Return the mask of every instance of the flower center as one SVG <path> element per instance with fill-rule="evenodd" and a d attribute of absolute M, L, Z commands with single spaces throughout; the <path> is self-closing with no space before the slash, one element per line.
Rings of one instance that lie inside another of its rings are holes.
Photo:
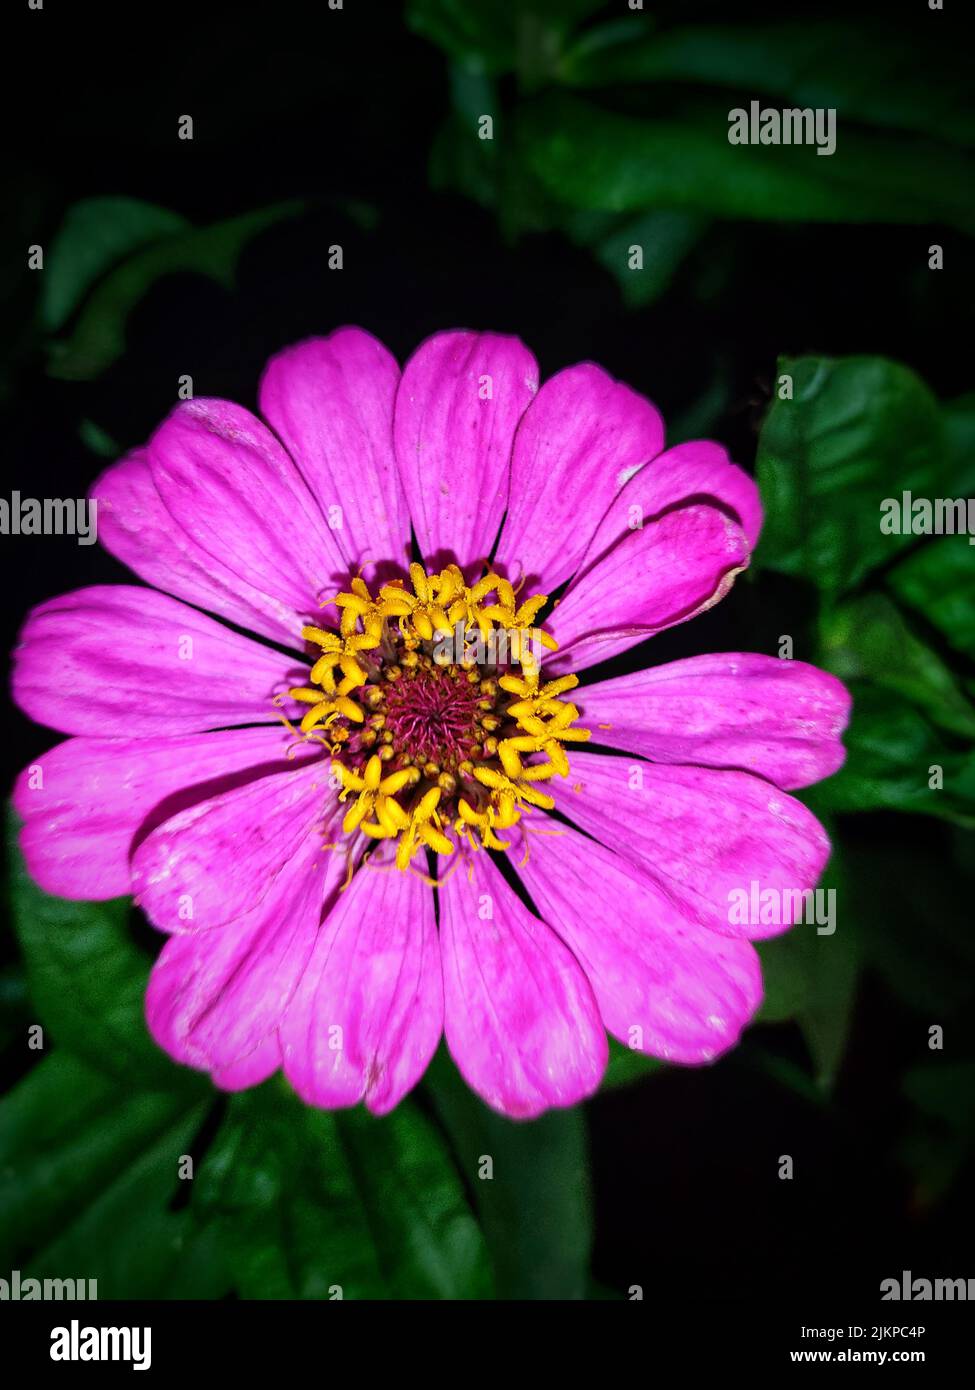
<path fill-rule="evenodd" d="M 341 612 L 339 633 L 308 625 L 301 634 L 319 653 L 306 685 L 289 691 L 292 698 L 309 706 L 299 730 L 327 745 L 346 809 L 342 830 L 397 841 L 396 866 L 405 870 L 422 846 L 447 856 L 456 848 L 451 833 L 475 849 L 507 850 L 510 842 L 498 836 L 536 808 L 551 809 L 555 801 L 537 785 L 570 770 L 564 744 L 588 740 L 590 731 L 575 727 L 579 709 L 560 697 L 579 683 L 573 674 L 540 684 L 541 648 L 557 649 L 554 640 L 534 623 L 547 598 L 539 595 L 519 604 L 510 583 L 491 572 L 470 587 L 455 564 L 431 575 L 417 563 L 410 566 L 410 588 L 398 580 L 382 586 L 375 597 L 359 576 L 331 601 Z"/>

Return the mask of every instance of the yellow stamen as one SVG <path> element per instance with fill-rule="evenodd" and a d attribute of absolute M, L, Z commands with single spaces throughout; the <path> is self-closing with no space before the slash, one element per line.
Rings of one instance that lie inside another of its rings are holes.
<path fill-rule="evenodd" d="M 450 832 L 472 849 L 507 850 L 511 843 L 501 835 L 535 810 L 552 810 L 556 802 L 539 785 L 571 771 L 565 745 L 587 741 L 590 731 L 576 727 L 579 709 L 561 697 L 579 684 L 571 674 L 541 683 L 538 644 L 557 650 L 555 640 L 535 625 L 548 597 L 539 594 L 518 604 L 514 585 L 493 571 L 469 584 L 454 563 L 430 574 L 416 562 L 409 567 L 409 580 L 384 583 L 374 597 L 361 575 L 322 605 L 334 604 L 339 614 L 339 631 L 307 624 L 301 636 L 319 649 L 305 684 L 290 689 L 289 697 L 306 707 L 299 733 L 330 745 L 345 807 L 343 831 L 396 842 L 395 867 L 406 871 L 422 848 L 450 857 L 457 846 Z M 461 692 L 474 682 L 470 752 L 446 754 L 448 761 L 415 748 L 402 730 L 403 688 L 440 667 Z M 460 632 L 462 650 L 444 653 L 438 638 Z M 489 644 L 496 629 L 506 635 L 505 646 L 481 648 L 479 638 Z"/>

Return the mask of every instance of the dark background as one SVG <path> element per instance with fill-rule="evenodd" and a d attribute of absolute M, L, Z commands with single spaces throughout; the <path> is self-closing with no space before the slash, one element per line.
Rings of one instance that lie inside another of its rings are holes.
<path fill-rule="evenodd" d="M 444 52 L 406 27 L 399 5 L 347 0 L 341 13 L 310 5 L 60 5 L 49 0 L 43 13 L 20 15 L 15 59 L 31 91 L 8 121 L 4 361 L 4 487 L 40 497 L 80 496 L 114 454 L 141 443 L 173 404 L 179 375 L 191 373 L 196 395 L 222 395 L 252 407 L 263 362 L 283 345 L 354 322 L 377 334 L 402 361 L 433 330 L 459 325 L 517 333 L 537 354 L 543 375 L 590 358 L 655 400 L 668 422 L 689 418 L 717 372 L 722 383 L 702 432 L 720 440 L 750 469 L 779 355 L 877 353 L 911 366 L 942 400 L 970 387 L 970 240 L 955 228 L 723 219 L 686 254 L 655 303 L 628 308 L 614 276 L 558 229 L 506 235 L 494 210 L 431 183 L 430 157 L 451 101 Z M 874 919 L 900 914 L 891 942 L 926 940 L 945 995 L 941 1013 L 913 1004 L 868 957 L 858 976 L 847 1041 L 831 1087 L 817 1088 L 807 1038 L 794 1020 L 755 1027 L 734 1054 L 710 1070 L 669 1069 L 602 1094 L 588 1105 L 595 1218 L 594 1289 L 755 1299 L 788 1292 L 873 1294 L 880 1279 L 906 1269 L 932 1276 L 972 1276 L 972 1159 L 951 1126 L 921 1117 L 903 1089 L 905 1070 L 923 1059 L 926 1026 L 970 1015 L 970 960 L 942 931 L 946 911 L 971 924 L 970 880 L 947 868 L 968 831 L 932 818 L 871 809 L 839 818 L 844 845 L 875 870 L 860 895 Z M 200 226 L 293 198 L 307 200 L 304 209 L 246 242 L 232 290 L 201 274 L 170 272 L 152 283 L 128 317 L 125 353 L 95 376 L 64 378 L 38 316 L 36 278 L 22 269 L 26 244 L 50 244 L 69 207 L 81 199 L 118 193 L 173 209 Z M 721 608 L 653 642 L 653 662 L 706 650 L 775 651 L 779 633 L 798 631 L 816 604 L 810 585 L 768 570 Z M 70 588 L 129 578 L 101 548 L 10 537 L 2 539 L 5 651 L 30 605 Z M 6 782 L 54 737 L 11 710 L 3 746 Z M 660 25 L 729 22 L 727 4 L 650 5 Z M 941 900 L 905 892 L 900 878 L 918 859 L 936 867 Z M 31 1016 L 8 935 L 5 993 L 15 1025 Z M 939 15 L 949 68 L 963 38 L 956 15 Z M 735 5 L 734 23 L 781 17 L 779 5 Z M 925 248 L 943 242 L 953 275 L 928 275 Z M 922 4 L 873 11 L 908 33 Z M 11 1084 L 34 1060 L 14 1045 L 6 1059 Z M 796 1180 L 777 1180 L 778 1155 L 794 1156 Z M 175 139 L 176 119 L 193 114 L 194 141 Z M 328 271 L 325 249 L 342 243 L 345 269 Z M 851 18 L 847 4 L 815 6 L 815 16 Z M 500 99 L 515 100 L 515 77 L 500 75 Z M 110 440 L 94 453 L 83 420 Z M 930 1178 L 950 1149 L 947 1182 Z"/>

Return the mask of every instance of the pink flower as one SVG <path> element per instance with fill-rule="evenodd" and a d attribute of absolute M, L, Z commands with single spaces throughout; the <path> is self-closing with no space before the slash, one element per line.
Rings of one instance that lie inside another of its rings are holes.
<path fill-rule="evenodd" d="M 421 1077 L 442 1034 L 467 1083 L 493 1107 L 519 1118 L 576 1102 L 596 1090 L 607 1060 L 606 1030 L 629 1045 L 678 1063 L 704 1063 L 733 1045 L 762 998 L 758 959 L 749 939 L 780 928 L 733 922 L 728 895 L 753 883 L 777 890 L 812 888 L 830 852 L 816 818 L 784 790 L 813 783 L 839 768 L 849 697 L 835 678 L 804 663 L 751 654 L 706 655 L 579 687 L 574 674 L 714 605 L 748 562 L 762 519 L 756 487 L 716 443 L 696 442 L 665 450 L 662 419 L 650 403 L 591 363 L 561 371 L 539 389 L 536 361 L 518 340 L 489 333 L 444 332 L 423 343 L 403 370 L 368 332 L 349 327 L 279 353 L 260 382 L 261 420 L 235 404 L 203 398 L 180 405 L 142 448 L 107 470 L 93 488 L 103 543 L 151 587 L 97 585 L 42 604 L 28 616 L 17 653 L 14 694 L 30 717 L 70 735 L 21 776 L 15 793 L 27 865 L 43 889 L 71 899 L 134 895 L 156 928 L 171 934 L 150 977 L 146 1017 L 160 1046 L 228 1090 L 252 1086 L 280 1068 L 307 1103 L 389 1111 Z M 538 628 L 539 597 L 565 591 Z"/>

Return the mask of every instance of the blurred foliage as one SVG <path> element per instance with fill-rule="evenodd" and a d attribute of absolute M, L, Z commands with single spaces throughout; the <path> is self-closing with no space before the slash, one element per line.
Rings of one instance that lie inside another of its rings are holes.
<path fill-rule="evenodd" d="M 767 517 L 755 564 L 815 585 L 818 594 L 810 629 L 793 634 L 797 654 L 832 671 L 846 682 L 854 698 L 845 765 L 802 796 L 838 832 L 837 813 L 892 811 L 935 817 L 957 824 L 970 839 L 975 824 L 975 690 L 967 661 L 975 602 L 975 551 L 966 534 L 934 536 L 880 531 L 883 502 L 907 492 L 924 499 L 965 497 L 972 480 L 972 397 L 941 405 L 913 372 L 880 358 L 806 358 L 778 362 L 777 391 L 759 434 L 756 468 Z M 905 1092 L 925 1115 L 902 1136 L 899 1158 L 917 1174 L 919 1203 L 937 1200 L 975 1151 L 969 1061 L 958 1061 L 958 1048 L 969 1048 L 975 945 L 970 932 L 971 857 L 948 865 L 917 845 L 907 860 L 840 844 L 844 881 L 838 897 L 840 922 L 837 938 L 854 936 L 859 964 L 878 971 L 910 1008 L 954 1032 L 950 1055 L 915 1066 L 904 1079 Z M 810 1009 L 827 1030 L 828 1077 L 839 1063 L 855 977 L 827 937 L 817 950 L 822 974 L 811 976 L 793 937 L 813 947 L 810 927 L 761 948 L 768 989 L 764 1017 L 795 1016 L 822 1071 L 821 1045 L 803 1019 Z M 837 867 L 835 851 L 824 885 Z"/>
<path fill-rule="evenodd" d="M 963 673 L 954 669 L 945 642 L 932 640 L 898 605 L 894 596 L 913 594 L 915 609 L 923 593 L 944 592 L 947 609 L 939 612 L 942 627 L 951 610 L 951 594 L 973 551 L 965 535 L 930 538 L 912 533 L 908 519 L 894 535 L 881 530 L 884 503 L 907 492 L 924 499 L 963 497 L 966 431 L 957 427 L 970 411 L 970 398 L 941 407 L 915 373 L 879 358 L 805 358 L 778 362 L 777 391 L 759 435 L 756 472 L 767 513 L 755 564 L 816 583 L 819 594 L 817 631 L 803 641 L 800 654 L 844 678 L 855 697 L 844 769 L 809 794 L 814 805 L 821 810 L 860 811 L 884 808 L 922 812 L 975 827 L 975 712 Z"/>
<path fill-rule="evenodd" d="M 51 287 L 40 304 L 43 327 L 50 329 L 61 327 L 76 304 L 84 305 L 69 337 L 50 343 L 50 373 L 69 379 L 90 379 L 104 372 L 124 350 L 127 317 L 159 279 L 185 270 L 205 275 L 232 289 L 236 264 L 246 242 L 277 222 L 300 213 L 303 203 L 293 201 L 249 212 L 206 228 L 192 228 L 179 216 L 131 199 L 102 198 L 86 200 L 71 208 L 52 245 L 45 285 Z"/>
<path fill-rule="evenodd" d="M 71 206 L 52 242 L 49 265 L 43 278 L 40 312 L 44 327 L 52 332 L 59 329 L 102 274 L 142 247 L 185 233 L 190 225 L 182 215 L 131 198 L 103 197 L 86 199 Z"/>
<path fill-rule="evenodd" d="M 615 275 L 627 304 L 647 304 L 664 291 L 675 271 L 715 218 L 791 221 L 938 223 L 975 233 L 975 121 L 965 107 L 969 76 L 959 58 L 949 70 L 938 37 L 891 21 L 828 20 L 661 27 L 650 13 L 594 19 L 604 7 L 590 2 L 467 5 L 463 0 L 410 0 L 407 13 L 414 30 L 442 48 L 449 62 L 452 109 L 432 153 L 431 176 L 435 186 L 456 190 L 493 209 L 508 236 L 555 228 L 589 249 Z M 809 146 L 730 145 L 727 114 L 759 94 L 783 105 L 836 108 L 839 133 L 834 154 L 821 158 Z M 492 139 L 481 138 L 479 122 L 487 114 L 493 121 Z M 629 250 L 640 246 L 644 265 L 634 265 Z"/>
<path fill-rule="evenodd" d="M 333 1114 L 306 1107 L 277 1078 L 256 1091 L 233 1097 L 194 1189 L 193 1202 L 201 1221 L 213 1220 L 233 1271 L 233 1284 L 241 1296 L 254 1298 L 413 1297 L 456 1299 L 490 1296 L 492 1282 L 483 1238 L 467 1203 L 460 1175 L 451 1161 L 442 1137 L 411 1100 L 380 1121 L 361 1111 Z"/>
<path fill-rule="evenodd" d="M 358 1112 L 324 1114 L 302 1106 L 279 1078 L 233 1098 L 217 1096 L 207 1079 L 174 1064 L 148 1038 L 141 1002 L 157 941 L 128 901 L 74 904 L 47 897 L 29 880 L 12 845 L 10 907 L 24 965 L 0 974 L 0 1022 L 20 1076 L 0 1106 L 0 1265 L 42 1275 L 83 1269 L 105 1296 L 329 1298 L 338 1284 L 347 1298 L 600 1297 L 590 1273 L 593 1237 L 586 1108 L 515 1124 L 486 1109 L 466 1088 L 443 1047 L 418 1091 L 383 1120 Z M 941 402 L 913 370 L 879 356 L 805 356 L 781 358 L 757 441 L 756 466 L 767 522 L 750 574 L 731 600 L 775 607 L 781 583 L 790 586 L 782 623 L 799 659 L 820 663 L 847 682 L 855 698 L 843 770 L 800 795 L 826 822 L 836 849 L 820 888 L 837 890 L 837 932 L 828 936 L 809 923 L 760 945 L 767 994 L 757 1025 L 722 1067 L 756 1067 L 806 1107 L 825 1107 L 839 1086 L 862 992 L 878 979 L 903 1011 L 912 1041 L 894 1064 L 902 1109 L 898 1155 L 920 1205 L 940 1201 L 975 1154 L 972 893 L 975 888 L 975 548 L 964 538 L 882 534 L 879 505 L 906 490 L 930 498 L 975 492 L 975 394 Z M 969 74 L 896 20 L 664 25 L 648 14 L 613 15 L 597 0 L 408 0 L 412 32 L 443 53 L 448 108 L 429 153 L 430 184 L 485 208 L 511 244 L 540 232 L 561 236 L 613 275 L 625 312 L 655 305 L 696 255 L 699 302 L 733 281 L 743 222 L 890 222 L 974 231 Z M 49 376 L 89 384 L 111 374 L 139 304 L 168 277 L 186 270 L 233 291 L 240 254 L 266 231 L 297 217 L 310 200 L 290 197 L 202 224 L 136 197 L 100 196 L 68 201 L 50 243 L 27 343 L 14 341 L 11 357 L 41 347 Z M 727 112 L 758 94 L 781 104 L 838 107 L 838 151 L 728 145 Z M 670 431 L 671 442 L 701 434 L 729 406 L 731 342 L 701 348 L 702 395 Z M 616 1104 L 621 1089 L 652 1104 L 668 1067 L 613 1043 L 599 1106 Z M 231 39 L 223 60 L 241 89 L 222 115 L 230 130 L 246 100 L 248 129 L 265 119 L 263 90 L 248 92 Z M 119 447 L 79 406 L 77 431 L 95 456 L 112 459 Z M 373 207 L 329 193 L 327 201 L 364 228 L 374 224 Z M 858 825 L 877 815 L 903 853 L 858 837 Z M 932 1021 L 951 1032 L 951 1058 L 925 1047 Z M 22 1048 L 28 1025 L 41 1022 L 46 1038 L 40 1061 Z M 311 85 L 293 82 L 285 98 L 303 110 Z M 194 1182 L 178 1178 L 181 1155 L 195 1159 Z M 493 140 L 477 138 L 481 116 L 493 116 Z M 630 269 L 632 246 L 643 248 L 642 269 Z M 493 1159 L 494 1179 L 479 1176 L 484 1155 Z M 309 77 L 319 55 L 303 55 Z"/>
<path fill-rule="evenodd" d="M 777 379 L 782 385 L 773 402 L 761 432 L 755 471 L 769 520 L 762 537 L 759 561 L 790 575 L 814 575 L 821 588 L 836 593 L 853 586 L 882 561 L 912 543 L 911 535 L 884 535 L 880 528 L 880 502 L 907 489 L 919 496 L 940 497 L 953 472 L 941 411 L 927 387 L 908 368 L 876 358 L 833 360 L 808 357 L 780 360 Z"/>
<path fill-rule="evenodd" d="M 975 603 L 972 598 L 975 593 L 975 547 L 962 545 L 953 537 L 942 537 L 916 550 L 891 572 L 888 579 L 889 585 L 898 598 L 936 627 L 949 645 L 970 658 L 975 658 Z"/>

